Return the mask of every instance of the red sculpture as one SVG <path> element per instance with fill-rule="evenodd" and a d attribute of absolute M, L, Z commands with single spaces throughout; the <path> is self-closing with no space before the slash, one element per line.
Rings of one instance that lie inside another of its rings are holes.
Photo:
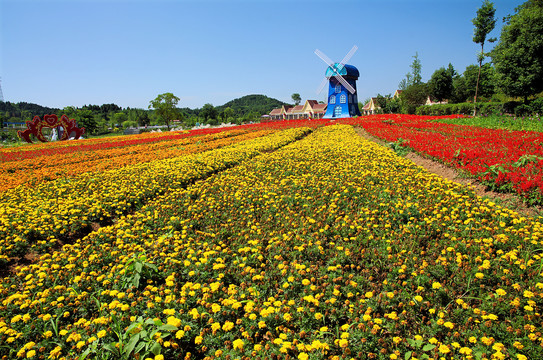
<path fill-rule="evenodd" d="M 47 138 L 43 135 L 42 130 L 44 127 L 53 129 L 57 127 L 62 127 L 64 130 L 60 139 L 58 140 L 67 140 L 73 132 L 75 139 L 79 139 L 85 132 L 85 128 L 78 128 L 74 119 L 70 119 L 65 115 L 61 115 L 60 121 L 55 113 L 51 115 L 45 115 L 42 121 L 39 116 L 35 116 L 32 121 L 26 121 L 27 128 L 26 130 L 17 132 L 20 138 L 24 139 L 27 143 L 33 143 L 29 136 L 32 134 L 36 136 L 41 142 L 48 142 Z"/>

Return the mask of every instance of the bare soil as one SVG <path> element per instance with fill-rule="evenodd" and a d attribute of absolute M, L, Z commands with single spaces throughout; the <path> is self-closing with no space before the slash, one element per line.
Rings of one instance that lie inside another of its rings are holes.
<path fill-rule="evenodd" d="M 500 193 L 490 190 L 475 179 L 466 177 L 457 170 L 432 159 L 424 157 L 414 152 L 409 152 L 405 157 L 417 165 L 422 167 L 432 173 L 454 182 L 471 187 L 477 196 L 488 198 L 500 206 L 513 210 L 524 216 L 543 216 L 543 208 L 539 206 L 529 206 L 520 198 L 514 194 L 508 193 Z M 386 146 L 385 142 L 372 136 L 361 128 L 355 128 L 355 131 L 362 137 L 367 140 Z"/>

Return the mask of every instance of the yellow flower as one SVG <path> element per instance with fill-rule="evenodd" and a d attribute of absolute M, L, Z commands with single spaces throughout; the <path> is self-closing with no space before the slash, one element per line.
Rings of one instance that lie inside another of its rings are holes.
<path fill-rule="evenodd" d="M 157 355 L 156 355 L 154 359 L 155 360 L 164 360 L 164 356 L 161 354 Z"/>
<path fill-rule="evenodd" d="M 443 286 L 438 282 L 433 282 L 432 287 L 434 289 L 439 289 Z"/>
<path fill-rule="evenodd" d="M 298 359 L 301 360 L 307 360 L 308 358 L 308 354 L 304 352 L 302 352 L 298 355 Z"/>
<path fill-rule="evenodd" d="M 49 359 L 53 359 L 58 358 L 62 350 L 63 349 L 59 346 L 56 346 L 49 354 Z"/>
<path fill-rule="evenodd" d="M 178 339 L 180 339 L 185 335 L 185 331 L 183 330 L 178 330 L 176 333 L 175 337 Z"/>
<path fill-rule="evenodd" d="M 373 296 L 373 292 L 369 291 L 370 292 L 366 292 L 365 295 L 366 298 L 372 298 Z"/>
<path fill-rule="evenodd" d="M 27 358 L 31 358 L 35 356 L 36 355 L 36 351 L 35 350 L 31 350 L 29 351 L 28 351 L 26 356 Z"/>
<path fill-rule="evenodd" d="M 195 344 L 201 344 L 203 340 L 203 337 L 201 336 L 196 336 L 195 341 L 194 339 Z"/>
<path fill-rule="evenodd" d="M 228 331 L 234 328 L 234 323 L 229 321 L 226 321 L 223 325 L 222 327 L 223 331 Z"/>
<path fill-rule="evenodd" d="M 499 296 L 503 296 L 507 294 L 508 293 L 504 290 L 500 288 L 501 289 L 497 289 L 496 292 L 496 294 Z"/>
<path fill-rule="evenodd" d="M 98 332 L 97 335 L 98 338 L 102 338 L 106 336 L 106 330 L 102 330 Z"/>
<path fill-rule="evenodd" d="M 233 341 L 233 346 L 234 350 L 243 350 L 244 345 L 244 341 L 241 339 L 237 339 Z"/>
<path fill-rule="evenodd" d="M 449 347 L 447 345 L 441 344 L 439 347 L 439 352 L 445 354 L 449 353 L 450 351 Z"/>
<path fill-rule="evenodd" d="M 422 296 L 418 295 L 413 298 L 418 302 L 422 302 L 423 300 Z"/>

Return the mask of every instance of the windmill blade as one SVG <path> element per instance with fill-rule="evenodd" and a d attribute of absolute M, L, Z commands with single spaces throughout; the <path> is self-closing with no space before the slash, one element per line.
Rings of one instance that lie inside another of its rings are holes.
<path fill-rule="evenodd" d="M 337 74 L 333 76 L 352 94 L 354 94 L 356 90 L 338 73 L 335 73 Z"/>
<path fill-rule="evenodd" d="M 320 50 L 316 49 L 315 52 L 316 55 L 320 58 L 329 66 L 333 68 L 333 67 L 335 63 L 323 53 Z"/>
<path fill-rule="evenodd" d="M 358 48 L 355 44 L 353 47 L 345 56 L 340 62 L 341 66 L 345 65 L 346 62 L 350 60 L 350 59 L 354 54 L 357 50 Z"/>
<path fill-rule="evenodd" d="M 326 78 L 324 78 L 317 90 L 317 94 L 320 94 L 324 88 L 328 81 L 328 79 Z"/>

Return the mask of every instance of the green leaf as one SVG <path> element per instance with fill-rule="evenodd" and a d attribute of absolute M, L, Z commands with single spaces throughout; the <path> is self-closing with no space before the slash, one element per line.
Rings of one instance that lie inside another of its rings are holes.
<path fill-rule="evenodd" d="M 428 344 L 426 345 L 421 349 L 424 351 L 428 351 L 432 350 L 437 346 L 432 344 Z"/>
<path fill-rule="evenodd" d="M 161 349 L 161 345 L 157 342 L 155 342 L 151 348 L 150 350 L 155 356 L 160 354 Z"/>
<path fill-rule="evenodd" d="M 164 324 L 166 325 L 159 326 L 158 329 L 159 330 L 170 331 L 174 331 L 179 329 L 175 326 L 170 324 Z"/>
<path fill-rule="evenodd" d="M 404 357 L 405 359 L 406 360 L 410 359 L 412 355 L 412 351 L 407 351 L 409 352 L 406 352 Z"/>
<path fill-rule="evenodd" d="M 145 347 L 146 343 L 144 342 L 140 342 L 137 346 L 134 351 L 134 355 L 139 354 L 144 347 Z"/>
<path fill-rule="evenodd" d="M 140 281 L 140 277 L 141 277 L 139 273 L 136 273 L 133 278 L 132 282 L 133 286 L 137 287 L 135 288 L 139 287 Z"/>
<path fill-rule="evenodd" d="M 138 333 L 131 337 L 126 346 L 124 350 L 124 353 L 128 355 L 131 354 L 132 351 L 138 342 L 140 338 L 140 334 Z"/>
<path fill-rule="evenodd" d="M 91 348 L 88 348 L 84 353 L 79 356 L 78 360 L 83 360 L 88 356 L 91 351 Z"/>

